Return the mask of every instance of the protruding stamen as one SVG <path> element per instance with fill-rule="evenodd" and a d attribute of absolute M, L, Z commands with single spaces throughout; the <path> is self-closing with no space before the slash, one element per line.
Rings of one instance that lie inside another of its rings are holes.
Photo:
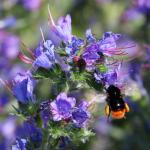
<path fill-rule="evenodd" d="M 5 85 L 5 81 L 4 80 L 0 78 L 0 83 L 3 85 Z"/>
<path fill-rule="evenodd" d="M 20 52 L 18 56 L 19 59 L 24 62 L 28 64 L 32 64 L 33 62 L 34 61 Z"/>
<path fill-rule="evenodd" d="M 3 80 L 3 79 L 0 78 L 0 83 L 7 89 L 12 93 L 11 87 L 9 83 L 8 82 Z"/>
<path fill-rule="evenodd" d="M 116 48 L 104 49 L 107 51 L 112 52 L 117 51 L 115 52 L 119 51 L 118 52 L 124 49 L 132 48 L 136 46 L 135 43 L 134 45 L 123 47 Z"/>
<path fill-rule="evenodd" d="M 42 28 L 40 26 L 40 30 L 43 41 L 45 44 L 45 40 Z"/>
<path fill-rule="evenodd" d="M 111 63 L 107 64 L 108 66 L 113 65 L 119 62 L 117 60 Z"/>
<path fill-rule="evenodd" d="M 48 8 L 49 20 L 49 25 L 55 26 L 55 24 L 52 16 L 51 13 L 49 5 L 48 4 Z"/>
<path fill-rule="evenodd" d="M 21 41 L 22 46 L 25 48 L 25 49 L 30 55 L 33 59 L 35 59 L 34 55 L 30 49 Z"/>

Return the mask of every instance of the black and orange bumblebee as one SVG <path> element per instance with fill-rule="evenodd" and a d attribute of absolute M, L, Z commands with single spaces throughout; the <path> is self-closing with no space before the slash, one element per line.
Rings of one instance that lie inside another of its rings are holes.
<path fill-rule="evenodd" d="M 130 109 L 127 103 L 124 102 L 123 97 L 121 93 L 121 90 L 117 87 L 113 85 L 110 85 L 106 90 L 107 94 L 107 98 L 106 99 L 107 105 L 105 107 L 105 113 L 108 117 L 109 118 L 111 114 L 112 118 L 116 119 L 120 119 L 125 118 L 125 114 L 130 111 Z"/>

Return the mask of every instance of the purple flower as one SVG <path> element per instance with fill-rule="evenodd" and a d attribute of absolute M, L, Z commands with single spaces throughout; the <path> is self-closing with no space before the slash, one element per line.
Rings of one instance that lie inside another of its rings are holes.
<path fill-rule="evenodd" d="M 76 99 L 72 97 L 66 97 L 68 96 L 64 93 L 60 93 L 57 97 L 55 101 L 51 102 L 50 106 L 52 113 L 54 122 L 55 121 L 59 121 L 63 119 L 69 119 L 71 116 L 72 110 L 75 105 L 76 101 Z"/>
<path fill-rule="evenodd" d="M 48 69 L 52 68 L 53 67 L 55 63 L 57 63 L 62 67 L 60 68 L 64 71 L 68 71 L 69 70 L 69 66 L 66 64 L 65 63 L 63 59 L 58 55 L 60 54 L 55 53 L 55 51 L 53 43 L 49 40 L 45 41 L 47 42 L 43 42 L 45 43 L 43 44 L 40 42 L 38 46 L 35 50 L 34 54 L 36 58 L 34 62 L 33 61 L 33 66 L 42 67 Z"/>
<path fill-rule="evenodd" d="M 82 101 L 82 102 L 72 113 L 72 117 L 73 121 L 76 125 L 78 127 L 84 127 L 85 126 L 87 121 L 90 117 L 90 113 L 87 111 L 89 104 L 87 101 Z"/>
<path fill-rule="evenodd" d="M 141 74 L 141 70 L 142 64 L 138 62 L 134 61 L 131 61 L 128 65 L 128 72 L 129 76 L 132 80 L 136 81 L 136 83 L 140 89 L 141 94 L 146 97 L 148 98 L 148 94 L 143 84 L 143 82 Z"/>
<path fill-rule="evenodd" d="M 0 111 L 2 106 L 3 108 L 7 103 L 8 105 L 9 99 L 8 94 L 4 93 L 2 94 L 0 94 Z"/>
<path fill-rule="evenodd" d="M 9 27 L 13 27 L 16 23 L 16 18 L 13 16 L 7 16 L 9 17 L 4 18 L 6 19 L 0 20 L 0 29 L 8 28 Z"/>
<path fill-rule="evenodd" d="M 138 78 L 142 78 L 140 76 L 141 72 L 140 74 L 141 68 L 141 64 L 137 62 L 133 61 L 132 60 L 129 64 L 129 69 L 128 67 L 129 71 L 128 69 L 129 76 L 132 77 L 130 78 L 136 81 L 138 80 Z M 143 79 L 141 79 L 141 80 L 142 80 Z"/>
<path fill-rule="evenodd" d="M 19 137 L 16 141 L 16 144 L 14 145 L 12 145 L 12 150 L 26 150 L 26 146 L 27 140 L 25 139 L 19 139 Z"/>
<path fill-rule="evenodd" d="M 42 119 L 44 129 L 45 128 L 46 128 L 50 119 L 51 119 L 51 115 L 50 110 L 44 110 L 42 111 L 41 111 L 40 115 Z"/>
<path fill-rule="evenodd" d="M 127 10 L 123 13 L 122 19 L 121 17 L 122 21 L 128 22 L 126 21 L 131 21 L 140 19 L 141 15 L 140 12 L 138 12 L 135 8 L 131 8 Z"/>
<path fill-rule="evenodd" d="M 9 149 L 10 145 L 14 142 L 15 138 L 16 122 L 16 117 L 14 116 L 7 116 L 7 119 L 6 119 L 2 121 L 0 121 L 0 138 L 1 136 L 0 145 L 0 149 L 7 150 Z"/>
<path fill-rule="evenodd" d="M 72 37 L 72 39 L 70 43 L 69 43 L 65 49 L 65 52 L 66 50 L 67 54 L 72 55 L 76 54 L 76 53 L 80 48 L 84 46 L 84 40 L 80 39 L 76 37 Z"/>
<path fill-rule="evenodd" d="M 147 50 L 147 55 L 146 59 L 150 64 L 150 47 L 148 47 Z"/>
<path fill-rule="evenodd" d="M 73 121 L 77 126 L 82 127 L 85 122 L 86 120 L 87 122 L 88 117 L 89 119 L 87 112 L 82 109 L 77 108 L 77 109 L 73 111 L 72 115 L 73 119 Z"/>
<path fill-rule="evenodd" d="M 21 139 L 30 139 L 31 141 L 32 142 L 36 144 L 41 144 L 42 138 L 42 133 L 41 129 L 37 127 L 34 121 L 35 120 L 30 119 L 30 120 L 24 122 L 24 123 L 17 127 L 16 132 L 16 136 L 18 140 L 18 138 Z"/>
<path fill-rule="evenodd" d="M 48 99 L 47 101 L 43 101 L 40 105 L 40 114 L 43 121 L 43 126 L 46 127 L 47 127 L 47 124 L 48 122 L 51 118 L 51 113 L 49 108 L 50 102 Z"/>
<path fill-rule="evenodd" d="M 35 82 L 29 73 L 23 74 L 19 73 L 21 74 L 19 74 L 15 77 L 12 89 L 12 91 L 14 95 L 17 99 L 20 102 L 24 103 L 33 102 L 35 101 L 35 96 L 34 98 L 33 92 L 35 84 Z"/>
<path fill-rule="evenodd" d="M 8 61 L 6 61 L 6 58 L 2 57 L 4 58 L 0 57 L 0 65 L 1 75 L 5 69 L 6 70 L 7 67 L 8 69 L 9 63 L 8 65 Z M 7 71 L 8 71 L 9 70 L 7 70 Z"/>
<path fill-rule="evenodd" d="M 92 35 L 91 30 L 92 29 L 88 29 L 87 31 L 86 29 L 86 38 L 89 43 L 95 42 L 96 40 L 94 36 Z"/>
<path fill-rule="evenodd" d="M 87 46 L 85 50 L 82 55 L 82 56 L 86 63 L 87 67 L 87 69 L 89 69 L 90 70 L 95 68 L 94 65 L 96 62 L 100 57 L 99 53 L 100 49 L 98 43 L 95 42 Z"/>
<path fill-rule="evenodd" d="M 40 0 L 22 0 L 22 1 L 24 8 L 30 11 L 34 11 L 39 9 L 40 6 L 42 1 Z"/>
<path fill-rule="evenodd" d="M 15 64 L 14 66 L 14 63 L 12 68 L 12 65 L 7 68 L 4 73 L 5 75 L 6 76 L 8 72 L 9 69 L 9 76 L 7 78 L 8 80 L 12 80 L 16 75 L 16 74 L 20 72 L 24 74 L 26 73 L 27 69 L 24 65 L 25 64 L 21 65 L 23 64 Z M 6 70 L 7 70 L 7 71 L 6 72 Z"/>
<path fill-rule="evenodd" d="M 43 47 L 43 43 L 41 42 L 39 42 L 38 47 L 35 49 L 34 54 L 35 57 L 39 57 L 43 52 L 44 48 Z"/>
<path fill-rule="evenodd" d="M 139 10 L 141 12 L 145 13 L 149 13 L 150 11 L 150 1 L 148 0 L 135 0 L 135 4 L 137 8 L 137 10 Z"/>
<path fill-rule="evenodd" d="M 45 42 L 44 43 L 42 48 L 41 43 L 36 50 L 35 54 L 37 57 L 34 62 L 33 65 L 38 67 L 42 67 L 47 69 L 52 68 L 55 62 L 54 46 L 50 40 L 48 40 Z"/>
<path fill-rule="evenodd" d="M 0 149 L 6 150 L 7 149 L 6 146 L 7 148 L 6 144 L 7 145 L 5 140 L 2 141 L 1 139 L 0 145 Z"/>
<path fill-rule="evenodd" d="M 79 103 L 78 108 L 85 110 L 87 110 L 88 106 L 89 108 L 90 103 L 89 102 L 85 100 L 81 100 L 80 105 Z"/>
<path fill-rule="evenodd" d="M 58 20 L 57 25 L 55 24 L 50 11 L 49 9 L 49 20 L 52 31 L 62 40 L 66 42 L 67 42 L 71 41 L 72 37 L 72 32 L 71 23 L 71 19 L 70 15 L 68 15 L 65 17 L 60 17 Z"/>
<path fill-rule="evenodd" d="M 49 59 L 45 53 L 44 53 L 41 55 L 35 60 L 34 65 L 40 67 L 42 67 L 48 69 L 52 67 L 52 64 Z"/>
<path fill-rule="evenodd" d="M 15 136 L 16 122 L 16 118 L 14 116 L 10 116 L 5 120 L 0 122 L 0 132 L 3 136 L 4 138 L 8 140 L 12 140 Z"/>
<path fill-rule="evenodd" d="M 102 39 L 100 39 L 98 43 L 99 43 L 99 48 L 100 48 L 102 53 L 107 56 L 111 57 L 111 56 L 115 55 L 115 50 L 117 47 L 116 41 L 122 36 L 119 34 L 115 34 L 111 32 L 105 32 L 103 35 Z"/>
<path fill-rule="evenodd" d="M 117 72 L 113 71 L 109 71 L 111 72 L 102 73 L 98 72 L 100 73 L 94 73 L 94 76 L 96 80 L 98 83 L 101 82 L 106 84 L 111 85 L 115 84 L 117 81 Z"/>
<path fill-rule="evenodd" d="M 4 56 L 10 59 L 12 59 L 16 58 L 19 52 L 19 38 L 14 35 L 4 32 L 0 32 L 1 39 L 0 37 L 1 44 L 0 51 L 2 54 Z"/>

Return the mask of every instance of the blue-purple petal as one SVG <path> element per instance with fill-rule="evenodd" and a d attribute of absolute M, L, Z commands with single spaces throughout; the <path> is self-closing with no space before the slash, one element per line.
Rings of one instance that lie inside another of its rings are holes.
<path fill-rule="evenodd" d="M 53 63 L 49 60 L 48 56 L 44 53 L 43 54 L 36 58 L 35 62 L 34 60 L 34 65 L 38 67 L 42 67 L 48 69 L 52 67 Z"/>

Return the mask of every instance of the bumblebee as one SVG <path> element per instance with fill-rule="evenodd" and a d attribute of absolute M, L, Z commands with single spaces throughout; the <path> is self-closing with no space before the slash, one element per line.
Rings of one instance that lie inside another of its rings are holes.
<path fill-rule="evenodd" d="M 79 69 L 79 71 L 81 71 L 85 70 L 86 66 L 86 62 L 82 57 L 76 56 L 73 58 L 73 60 L 75 64 Z"/>
<path fill-rule="evenodd" d="M 128 104 L 124 102 L 123 97 L 119 88 L 113 85 L 111 85 L 106 89 L 107 95 L 107 96 L 106 100 L 107 104 L 105 107 L 105 113 L 108 117 L 109 118 L 111 114 L 112 118 L 116 119 L 120 119 L 125 118 L 125 114 L 130 111 Z"/>

